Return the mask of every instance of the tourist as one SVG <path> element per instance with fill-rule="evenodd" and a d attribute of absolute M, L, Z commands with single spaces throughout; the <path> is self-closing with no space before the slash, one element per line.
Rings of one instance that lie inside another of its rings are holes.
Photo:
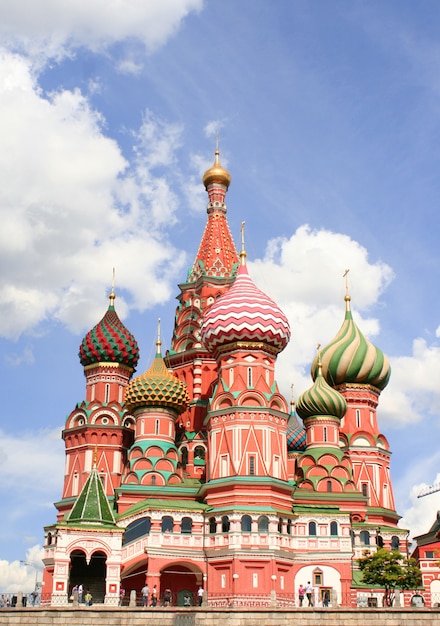
<path fill-rule="evenodd" d="M 299 604 L 300 608 L 301 606 L 302 608 L 305 595 L 305 590 L 302 584 L 300 584 L 300 586 L 298 590 Z"/>
<path fill-rule="evenodd" d="M 311 585 L 310 581 L 308 581 L 306 586 L 305 589 L 306 596 L 308 600 L 308 607 L 313 606 L 313 588 Z"/>
<path fill-rule="evenodd" d="M 168 587 L 167 587 L 164 592 L 163 604 L 165 608 L 166 607 L 170 606 L 172 597 L 172 593 L 170 588 Z"/>
<path fill-rule="evenodd" d="M 78 602 L 81 603 L 82 603 L 83 599 L 83 587 L 82 582 L 78 587 L 77 592 L 78 590 Z"/>
<path fill-rule="evenodd" d="M 85 606 L 91 606 L 92 604 L 93 599 L 89 589 L 86 593 L 85 596 Z"/>
<path fill-rule="evenodd" d="M 202 606 L 204 594 L 204 590 L 202 586 L 200 586 L 197 593 L 198 599 L 198 605 L 199 607 Z"/>
<path fill-rule="evenodd" d="M 148 607 L 149 592 L 149 588 L 147 584 L 145 584 L 141 591 L 141 603 L 143 607 Z"/>
<path fill-rule="evenodd" d="M 152 590 L 151 597 L 151 602 L 150 606 L 155 607 L 157 606 L 157 589 L 156 585 L 154 585 Z"/>

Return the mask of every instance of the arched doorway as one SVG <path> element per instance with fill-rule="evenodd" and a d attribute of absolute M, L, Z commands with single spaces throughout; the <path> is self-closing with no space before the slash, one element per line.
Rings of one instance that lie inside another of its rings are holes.
<path fill-rule="evenodd" d="M 197 604 L 197 590 L 199 586 L 203 584 L 203 576 L 201 571 L 190 564 L 186 565 L 181 563 L 170 563 L 161 571 L 160 586 L 160 600 L 162 605 L 163 596 L 165 589 L 170 588 L 173 606 L 186 606 L 189 598 L 189 605 Z"/>
<path fill-rule="evenodd" d="M 69 597 L 72 592 L 73 587 L 77 585 L 83 585 L 84 596 L 88 589 L 92 595 L 94 603 L 104 603 L 106 583 L 106 556 L 104 552 L 100 551 L 94 552 L 88 562 L 85 554 L 83 550 L 77 549 L 72 552 L 70 556 L 71 567 L 70 569 L 69 592 Z"/>

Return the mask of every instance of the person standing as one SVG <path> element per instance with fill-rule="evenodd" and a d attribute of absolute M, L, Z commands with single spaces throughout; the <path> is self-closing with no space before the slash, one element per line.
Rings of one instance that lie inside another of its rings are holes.
<path fill-rule="evenodd" d="M 204 595 L 204 590 L 202 586 L 200 586 L 197 593 L 198 599 L 198 605 L 199 607 L 202 606 Z"/>
<path fill-rule="evenodd" d="M 313 588 L 311 585 L 310 581 L 308 581 L 306 587 L 305 586 L 305 591 L 308 601 L 308 606 L 313 606 Z"/>
<path fill-rule="evenodd" d="M 157 589 L 156 585 L 154 585 L 152 590 L 151 597 L 151 602 L 150 606 L 155 607 L 157 606 Z"/>
<path fill-rule="evenodd" d="M 167 587 L 164 592 L 164 596 L 163 600 L 164 604 L 164 607 L 167 607 L 171 605 L 172 593 L 170 588 L 168 587 Z"/>
<path fill-rule="evenodd" d="M 86 593 L 85 596 L 85 606 L 91 606 L 92 604 L 92 596 L 89 589 Z"/>
<path fill-rule="evenodd" d="M 143 607 L 148 607 L 149 592 L 149 588 L 147 584 L 145 584 L 141 591 L 141 603 Z"/>
<path fill-rule="evenodd" d="M 82 582 L 78 587 L 77 592 L 78 590 L 78 602 L 81 603 L 82 603 L 83 597 L 83 587 Z"/>
<path fill-rule="evenodd" d="M 298 590 L 299 604 L 300 608 L 301 606 L 302 608 L 305 595 L 305 590 L 302 584 L 300 584 L 300 586 Z"/>

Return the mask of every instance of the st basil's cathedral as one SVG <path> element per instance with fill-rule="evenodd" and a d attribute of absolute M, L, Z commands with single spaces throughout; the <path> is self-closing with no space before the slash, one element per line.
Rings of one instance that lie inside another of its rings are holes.
<path fill-rule="evenodd" d="M 377 411 L 380 395 L 391 377 L 387 357 L 364 336 L 352 317 L 348 288 L 341 309 L 342 326 L 331 343 L 319 349 L 311 366 L 311 386 L 293 404 L 281 394 L 275 378 L 276 359 L 290 340 L 289 321 L 278 305 L 257 287 L 247 269 L 243 234 L 238 254 L 227 221 L 226 195 L 232 177 L 221 165 L 217 149 L 213 165 L 202 178 L 208 196 L 207 219 L 196 259 L 180 286 L 171 346 L 164 351 L 158 326 L 155 358 L 146 372 L 134 377 L 139 358 L 138 342 L 118 317 L 113 288 L 106 313 L 81 341 L 79 357 L 85 376 L 85 396 L 68 416 L 62 435 L 66 453 L 63 492 L 56 506 L 56 521 L 45 528 L 44 563 L 44 591 L 53 606 L 67 604 L 76 584 L 90 589 L 95 601 L 110 605 L 118 604 L 122 593 L 139 595 L 144 586 L 157 589 L 160 602 L 166 588 L 172 590 L 173 605 L 195 604 L 201 588 L 206 606 L 298 606 L 298 587 L 311 583 L 314 603 L 330 602 L 342 606 L 361 606 L 376 594 L 364 586 L 356 562 L 366 548 L 385 547 L 408 551 L 408 531 L 399 527 L 391 480 L 389 443 L 378 426 Z"/>

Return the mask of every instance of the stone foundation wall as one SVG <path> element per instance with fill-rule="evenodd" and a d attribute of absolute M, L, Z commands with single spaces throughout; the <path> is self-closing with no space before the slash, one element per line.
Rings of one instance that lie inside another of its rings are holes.
<path fill-rule="evenodd" d="M 437 626 L 440 622 L 440 610 L 420 608 L 414 609 L 359 609 L 277 609 L 273 610 L 261 609 L 238 610 L 234 609 L 216 610 L 192 609 L 149 609 L 111 608 L 96 606 L 88 608 L 53 608 L 49 609 L 31 608 L 0 609 L 0 626 L 7 626 L 85 626 L 159 626 L 223 626 L 293 626 L 358 626 Z"/>

